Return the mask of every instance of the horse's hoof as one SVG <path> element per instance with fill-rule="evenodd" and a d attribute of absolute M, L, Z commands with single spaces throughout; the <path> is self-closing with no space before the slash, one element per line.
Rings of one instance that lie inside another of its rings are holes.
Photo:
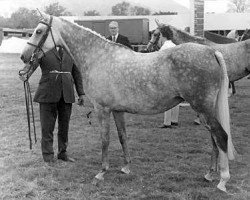
<path fill-rule="evenodd" d="M 224 185 L 218 184 L 217 187 L 219 190 L 225 193 L 227 193 L 226 187 Z"/>
<path fill-rule="evenodd" d="M 98 173 L 95 177 L 95 179 L 102 180 L 104 180 L 104 177 L 103 177 L 105 173 L 106 172 L 102 171 Z"/>
<path fill-rule="evenodd" d="M 212 176 L 210 174 L 206 174 L 204 177 L 205 181 L 210 182 L 214 181 L 213 180 Z"/>
<path fill-rule="evenodd" d="M 99 179 L 98 179 L 95 177 L 92 182 L 92 185 L 97 186 L 98 186 L 100 182 L 104 180 L 103 178 L 103 180 Z"/>
<path fill-rule="evenodd" d="M 130 171 L 129 167 L 125 166 L 127 167 L 123 167 L 121 170 L 123 173 L 128 174 L 130 173 Z"/>

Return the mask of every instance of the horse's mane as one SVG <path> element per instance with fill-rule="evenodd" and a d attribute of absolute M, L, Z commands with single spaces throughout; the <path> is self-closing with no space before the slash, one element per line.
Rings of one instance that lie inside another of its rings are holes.
<path fill-rule="evenodd" d="M 163 32 L 170 31 L 172 32 L 172 36 L 171 40 L 178 43 L 177 38 L 176 40 L 175 34 L 179 36 L 177 37 L 183 40 L 183 41 L 190 42 L 195 42 L 203 44 L 212 44 L 213 42 L 205 38 L 197 36 L 194 36 L 187 32 L 177 28 L 171 25 L 167 25 L 163 24 L 160 26 L 160 30 L 163 34 Z"/>
<path fill-rule="evenodd" d="M 59 17 L 59 19 L 66 23 L 72 24 L 78 27 L 79 28 L 91 33 L 101 39 L 111 44 L 122 47 L 132 50 L 130 48 L 122 44 L 113 42 L 102 35 L 91 29 L 80 25 L 74 22 L 69 21 L 65 19 Z"/>
<path fill-rule="evenodd" d="M 224 36 L 214 33 L 208 31 L 204 31 L 204 37 L 209 40 L 216 43 L 221 44 L 225 44 L 237 42 L 237 40 L 232 38 L 227 38 L 229 37 Z"/>

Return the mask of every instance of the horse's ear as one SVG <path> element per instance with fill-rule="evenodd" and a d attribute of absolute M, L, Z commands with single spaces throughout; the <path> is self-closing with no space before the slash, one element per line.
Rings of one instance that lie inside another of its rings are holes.
<path fill-rule="evenodd" d="M 158 27 L 159 24 L 159 20 L 155 18 L 155 21 Z"/>
<path fill-rule="evenodd" d="M 49 15 L 44 12 L 39 10 L 38 8 L 37 11 L 38 12 L 40 16 L 40 20 L 44 21 L 48 21 L 50 17 L 49 16 Z"/>
<path fill-rule="evenodd" d="M 155 21 L 158 27 L 162 26 L 161 25 L 158 19 L 155 18 Z"/>
<path fill-rule="evenodd" d="M 158 19 L 155 19 L 156 25 L 157 23 L 158 28 L 162 27 L 164 24 L 160 23 Z"/>

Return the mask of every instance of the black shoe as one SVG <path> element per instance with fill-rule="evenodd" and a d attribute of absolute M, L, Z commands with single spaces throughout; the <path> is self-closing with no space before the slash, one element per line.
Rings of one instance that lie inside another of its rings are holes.
<path fill-rule="evenodd" d="M 63 161 L 68 162 L 75 162 L 75 159 L 71 158 L 68 156 L 66 155 L 68 154 L 58 154 L 57 158 Z"/>
<path fill-rule="evenodd" d="M 49 163 L 54 163 L 55 161 L 55 160 L 54 156 L 48 155 L 50 156 L 43 156 L 43 158 L 44 162 Z"/>
<path fill-rule="evenodd" d="M 171 125 L 174 126 L 178 126 L 178 122 L 171 122 Z"/>
<path fill-rule="evenodd" d="M 200 119 L 198 118 L 197 117 L 194 121 L 194 124 L 197 125 L 201 125 Z"/>
<path fill-rule="evenodd" d="M 172 126 L 171 125 L 167 125 L 163 124 L 164 125 L 159 126 L 159 128 L 172 128 Z"/>

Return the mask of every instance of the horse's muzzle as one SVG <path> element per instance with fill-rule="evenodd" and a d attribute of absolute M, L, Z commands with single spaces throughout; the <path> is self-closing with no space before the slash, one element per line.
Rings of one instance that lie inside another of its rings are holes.
<path fill-rule="evenodd" d="M 22 55 L 21 54 L 20 58 L 25 64 L 24 56 Z"/>
<path fill-rule="evenodd" d="M 26 56 L 22 55 L 21 54 L 20 58 L 23 62 L 23 63 L 27 64 L 29 60 L 24 57 Z"/>

